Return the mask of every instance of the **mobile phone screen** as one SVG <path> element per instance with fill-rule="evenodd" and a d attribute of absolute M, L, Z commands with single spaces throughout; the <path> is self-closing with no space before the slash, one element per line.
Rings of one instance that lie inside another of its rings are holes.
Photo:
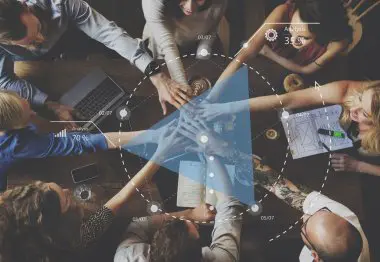
<path fill-rule="evenodd" d="M 78 183 L 82 182 L 95 178 L 99 176 L 98 167 L 96 164 L 91 164 L 86 166 L 85 166 L 72 170 L 72 176 L 74 183 Z"/>

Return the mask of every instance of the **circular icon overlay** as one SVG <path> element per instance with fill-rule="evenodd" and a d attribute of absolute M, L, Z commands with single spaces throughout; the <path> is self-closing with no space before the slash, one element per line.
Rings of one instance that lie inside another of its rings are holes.
<path fill-rule="evenodd" d="M 123 121 L 128 121 L 130 119 L 131 115 L 131 110 L 126 106 L 121 106 L 123 107 L 119 107 L 116 111 L 116 116 L 118 120 Z"/>
<path fill-rule="evenodd" d="M 257 202 L 253 203 L 253 204 L 249 206 L 248 213 L 252 215 L 253 216 L 257 216 L 261 214 L 263 210 L 263 207 L 261 203 L 260 202 Z"/>
<path fill-rule="evenodd" d="M 162 210 L 161 207 L 160 203 L 154 201 L 150 201 L 152 202 L 148 203 L 147 208 L 147 212 L 151 215 L 153 215 L 160 214 Z"/>

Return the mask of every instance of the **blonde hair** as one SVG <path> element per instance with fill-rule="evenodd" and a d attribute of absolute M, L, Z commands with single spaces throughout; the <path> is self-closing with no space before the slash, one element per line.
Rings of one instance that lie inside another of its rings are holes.
<path fill-rule="evenodd" d="M 343 112 L 340 121 L 342 127 L 346 128 L 350 125 L 352 121 L 350 117 L 350 109 L 355 105 L 355 101 L 357 97 L 362 95 L 366 90 L 372 90 L 373 92 L 371 105 L 371 109 L 372 115 L 370 119 L 372 123 L 372 128 L 364 133 L 361 137 L 361 145 L 364 150 L 371 154 L 380 154 L 380 83 L 378 82 L 374 84 L 369 86 L 364 86 L 361 88 L 354 91 L 343 104 Z"/>
<path fill-rule="evenodd" d="M 22 125 L 24 121 L 24 108 L 21 99 L 19 95 L 13 92 L 7 91 L 0 91 L 0 130 L 9 130 L 14 129 Z"/>

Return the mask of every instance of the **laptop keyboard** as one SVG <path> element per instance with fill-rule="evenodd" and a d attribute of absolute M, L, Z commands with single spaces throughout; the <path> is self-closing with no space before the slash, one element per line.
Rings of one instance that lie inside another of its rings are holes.
<path fill-rule="evenodd" d="M 74 107 L 84 117 L 89 120 L 91 119 L 107 106 L 112 100 L 122 92 L 120 89 L 111 79 L 107 78 L 97 87 L 93 90 L 83 99 Z"/>

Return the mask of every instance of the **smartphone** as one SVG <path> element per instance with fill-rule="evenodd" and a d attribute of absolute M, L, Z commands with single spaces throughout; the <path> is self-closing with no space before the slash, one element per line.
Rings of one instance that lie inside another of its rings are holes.
<path fill-rule="evenodd" d="M 74 183 L 79 183 L 87 181 L 95 178 L 99 176 L 99 169 L 96 163 L 91 163 L 93 164 L 86 165 L 72 170 L 71 172 L 72 178 Z"/>

